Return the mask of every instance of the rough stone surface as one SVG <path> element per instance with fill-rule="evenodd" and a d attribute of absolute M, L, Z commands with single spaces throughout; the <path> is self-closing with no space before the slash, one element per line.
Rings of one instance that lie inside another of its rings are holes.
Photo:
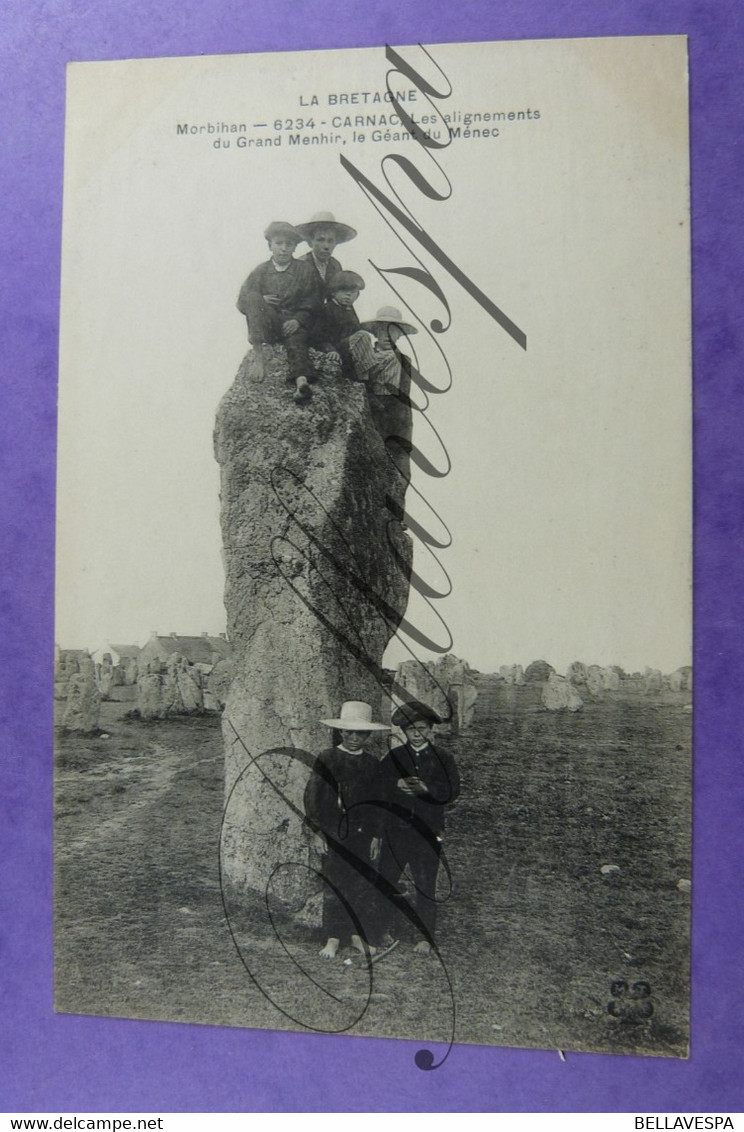
<path fill-rule="evenodd" d="M 220 710 L 224 707 L 234 672 L 234 664 L 232 656 L 221 659 L 215 664 L 208 676 L 204 691 L 205 701 L 205 707 L 209 707 L 215 710 Z"/>
<path fill-rule="evenodd" d="M 601 697 L 605 687 L 603 672 L 602 667 L 595 665 L 591 665 L 587 668 L 586 683 L 586 687 L 591 696 L 597 698 Z"/>
<path fill-rule="evenodd" d="M 547 681 L 551 675 L 555 670 L 549 663 L 543 660 L 537 660 L 530 663 L 524 673 L 525 683 L 539 683 Z"/>
<path fill-rule="evenodd" d="M 170 674 L 163 672 L 146 672 L 138 679 L 137 688 L 137 708 L 143 720 L 163 719 L 174 713 L 177 698 L 174 682 Z"/>
<path fill-rule="evenodd" d="M 101 696 L 96 684 L 95 671 L 92 660 L 88 657 L 80 660 L 76 666 L 79 670 L 69 677 L 67 685 L 67 701 L 62 725 L 65 730 L 87 733 L 95 732 L 99 728 Z"/>
<path fill-rule="evenodd" d="M 426 704 L 441 716 L 446 717 L 449 713 L 449 706 L 446 696 L 446 690 L 437 683 L 432 673 L 432 662 L 420 662 L 416 660 L 408 660 L 400 663 L 396 671 L 395 680 L 399 690 L 398 700 L 416 699 Z"/>
<path fill-rule="evenodd" d="M 204 711 L 204 701 L 202 675 L 198 668 L 189 664 L 185 657 L 177 656 L 170 658 L 168 669 L 177 689 L 178 706 L 176 710 L 180 714 L 189 714 L 200 713 Z"/>
<path fill-rule="evenodd" d="M 472 722 L 478 693 L 474 678 L 467 662 L 451 654 L 447 654 L 436 662 L 433 667 L 433 673 L 440 685 L 445 688 L 447 698 L 452 708 L 452 718 L 458 730 L 466 729 Z"/>
<path fill-rule="evenodd" d="M 56 650 L 54 668 L 54 698 L 58 700 L 67 700 L 70 679 L 79 673 L 79 665 L 80 653 L 64 650 Z"/>
<path fill-rule="evenodd" d="M 583 701 L 571 682 L 555 673 L 551 673 L 541 695 L 541 702 L 546 709 L 553 711 L 566 711 L 575 712 L 581 710 L 583 706 Z"/>
<path fill-rule="evenodd" d="M 226 804 L 221 847 L 223 879 L 234 889 L 269 891 L 292 910 L 305 906 L 318 887 L 317 876 L 308 872 L 309 840 L 302 818 L 302 793 L 309 773 L 297 750 L 314 754 L 330 744 L 331 732 L 318 721 L 337 715 L 343 700 L 368 700 L 378 720 L 382 699 L 382 655 L 407 606 L 412 550 L 400 523 L 408 473 L 407 453 L 388 451 L 382 437 L 410 433 L 410 411 L 396 398 L 385 398 L 372 415 L 365 387 L 347 382 L 338 369 L 325 365 L 309 401 L 296 405 L 282 365 L 260 364 L 250 351 L 219 408 L 215 432 L 215 454 L 221 468 L 221 518 L 226 579 L 225 597 L 234 668 L 222 719 L 226 761 Z"/>
<path fill-rule="evenodd" d="M 201 673 L 182 656 L 174 652 L 165 665 L 156 659 L 147 663 L 147 670 L 139 678 L 137 684 L 137 708 L 143 720 L 162 719 L 175 716 L 201 713 L 204 709 L 204 702 Z"/>
<path fill-rule="evenodd" d="M 621 678 L 617 669 L 611 666 L 602 669 L 602 676 L 603 688 L 608 691 L 618 691 L 621 686 Z"/>

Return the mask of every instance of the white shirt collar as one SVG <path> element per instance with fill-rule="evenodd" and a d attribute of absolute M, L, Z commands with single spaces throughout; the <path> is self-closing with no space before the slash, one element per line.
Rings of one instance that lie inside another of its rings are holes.
<path fill-rule="evenodd" d="M 323 280 L 325 280 L 327 272 L 329 261 L 323 263 L 317 259 L 314 252 L 311 251 L 311 254 L 316 267 L 318 270 Z"/>

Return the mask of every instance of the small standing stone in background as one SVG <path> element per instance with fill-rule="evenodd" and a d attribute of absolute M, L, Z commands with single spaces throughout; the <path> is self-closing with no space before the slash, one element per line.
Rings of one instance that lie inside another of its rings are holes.
<path fill-rule="evenodd" d="M 95 733 L 99 728 L 101 696 L 96 684 L 94 663 L 90 657 L 82 657 L 78 663 L 78 672 L 69 678 L 66 706 L 62 725 L 64 730 L 88 733 Z"/>

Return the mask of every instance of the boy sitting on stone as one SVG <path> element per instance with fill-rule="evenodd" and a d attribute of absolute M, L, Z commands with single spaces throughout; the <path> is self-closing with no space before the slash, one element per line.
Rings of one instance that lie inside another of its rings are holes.
<path fill-rule="evenodd" d="M 369 335 L 362 330 L 354 305 L 365 285 L 361 276 L 354 272 L 341 270 L 333 275 L 327 284 L 328 300 L 314 319 L 311 343 L 324 350 L 332 350 L 339 354 L 342 364 L 342 371 L 349 380 L 358 380 L 355 364 L 355 350 L 357 339 L 361 337 L 369 343 Z"/>
<path fill-rule="evenodd" d="M 308 329 L 314 317 L 321 309 L 323 301 L 319 279 L 311 264 L 294 259 L 294 251 L 302 236 L 289 224 L 282 221 L 273 221 L 264 233 L 272 258 L 253 269 L 240 290 L 237 307 L 247 318 L 249 341 L 259 352 L 264 345 L 284 344 L 287 353 L 288 381 L 296 386 L 295 401 L 308 400 L 312 392 L 309 384 L 314 378 L 308 351 Z"/>
<path fill-rule="evenodd" d="M 402 386 L 402 370 L 401 355 L 396 349 L 395 344 L 404 335 L 408 336 L 418 333 L 415 327 L 403 321 L 401 311 L 391 306 L 384 306 L 379 309 L 374 319 L 361 322 L 361 328 L 374 336 L 374 346 L 360 361 L 360 365 L 366 369 L 365 375 L 362 379 L 366 381 L 370 392 L 379 396 L 399 394 Z"/>

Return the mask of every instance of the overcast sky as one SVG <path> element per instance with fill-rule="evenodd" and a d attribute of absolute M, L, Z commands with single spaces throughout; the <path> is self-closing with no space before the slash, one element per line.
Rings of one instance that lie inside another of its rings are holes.
<path fill-rule="evenodd" d="M 450 529 L 453 544 L 435 560 L 417 549 L 415 568 L 435 585 L 448 574 L 453 593 L 435 604 L 452 635 L 452 651 L 483 671 L 544 657 L 562 671 L 573 660 L 669 671 L 690 661 L 689 301 L 685 55 L 681 38 L 440 46 L 430 49 L 452 85 L 452 96 L 436 103 L 443 114 L 531 111 L 529 118 L 500 121 L 498 138 L 457 138 L 432 161 L 415 142 L 353 142 L 350 128 L 332 125 L 333 114 L 385 113 L 385 105 L 328 106 L 330 94 L 385 90 L 384 50 L 80 65 L 71 67 L 66 167 L 60 402 L 57 640 L 65 648 L 144 642 L 152 630 L 190 634 L 225 630 L 218 505 L 219 475 L 211 448 L 215 411 L 247 348 L 245 321 L 234 306 L 244 276 L 268 255 L 262 232 L 272 218 L 300 223 L 327 209 L 360 232 L 337 256 L 368 280 L 357 313 L 370 318 L 381 304 L 409 302 L 415 324 L 442 316 L 442 305 L 414 280 L 401 280 L 401 299 L 375 270 L 417 265 L 340 164 L 341 153 L 382 188 L 381 158 L 405 153 L 439 192 L 450 181 L 449 200 L 427 200 L 400 168 L 386 170 L 408 208 L 451 258 L 529 337 L 526 352 L 425 251 L 419 254 L 446 294 L 453 320 L 445 334 L 416 337 L 420 368 L 443 391 L 448 381 L 435 338 L 452 371 L 452 387 L 432 397 L 427 416 L 445 447 L 452 471 L 440 478 L 417 474 L 413 484 Z M 277 136 L 274 121 L 313 116 L 317 126 L 304 134 L 341 135 L 346 144 L 311 144 L 260 148 L 215 148 L 210 134 L 178 135 L 177 124 L 268 123 L 247 136 Z M 445 457 L 425 419 L 417 421 L 415 441 L 439 466 Z M 408 615 L 419 626 L 436 624 L 414 597 Z M 410 509 L 429 525 L 428 509 L 409 492 Z M 401 641 L 389 649 L 388 664 L 410 655 Z M 424 71 L 420 48 L 403 54 Z M 441 87 L 442 79 L 429 63 L 424 74 Z M 432 113 L 419 93 L 417 113 Z"/>

